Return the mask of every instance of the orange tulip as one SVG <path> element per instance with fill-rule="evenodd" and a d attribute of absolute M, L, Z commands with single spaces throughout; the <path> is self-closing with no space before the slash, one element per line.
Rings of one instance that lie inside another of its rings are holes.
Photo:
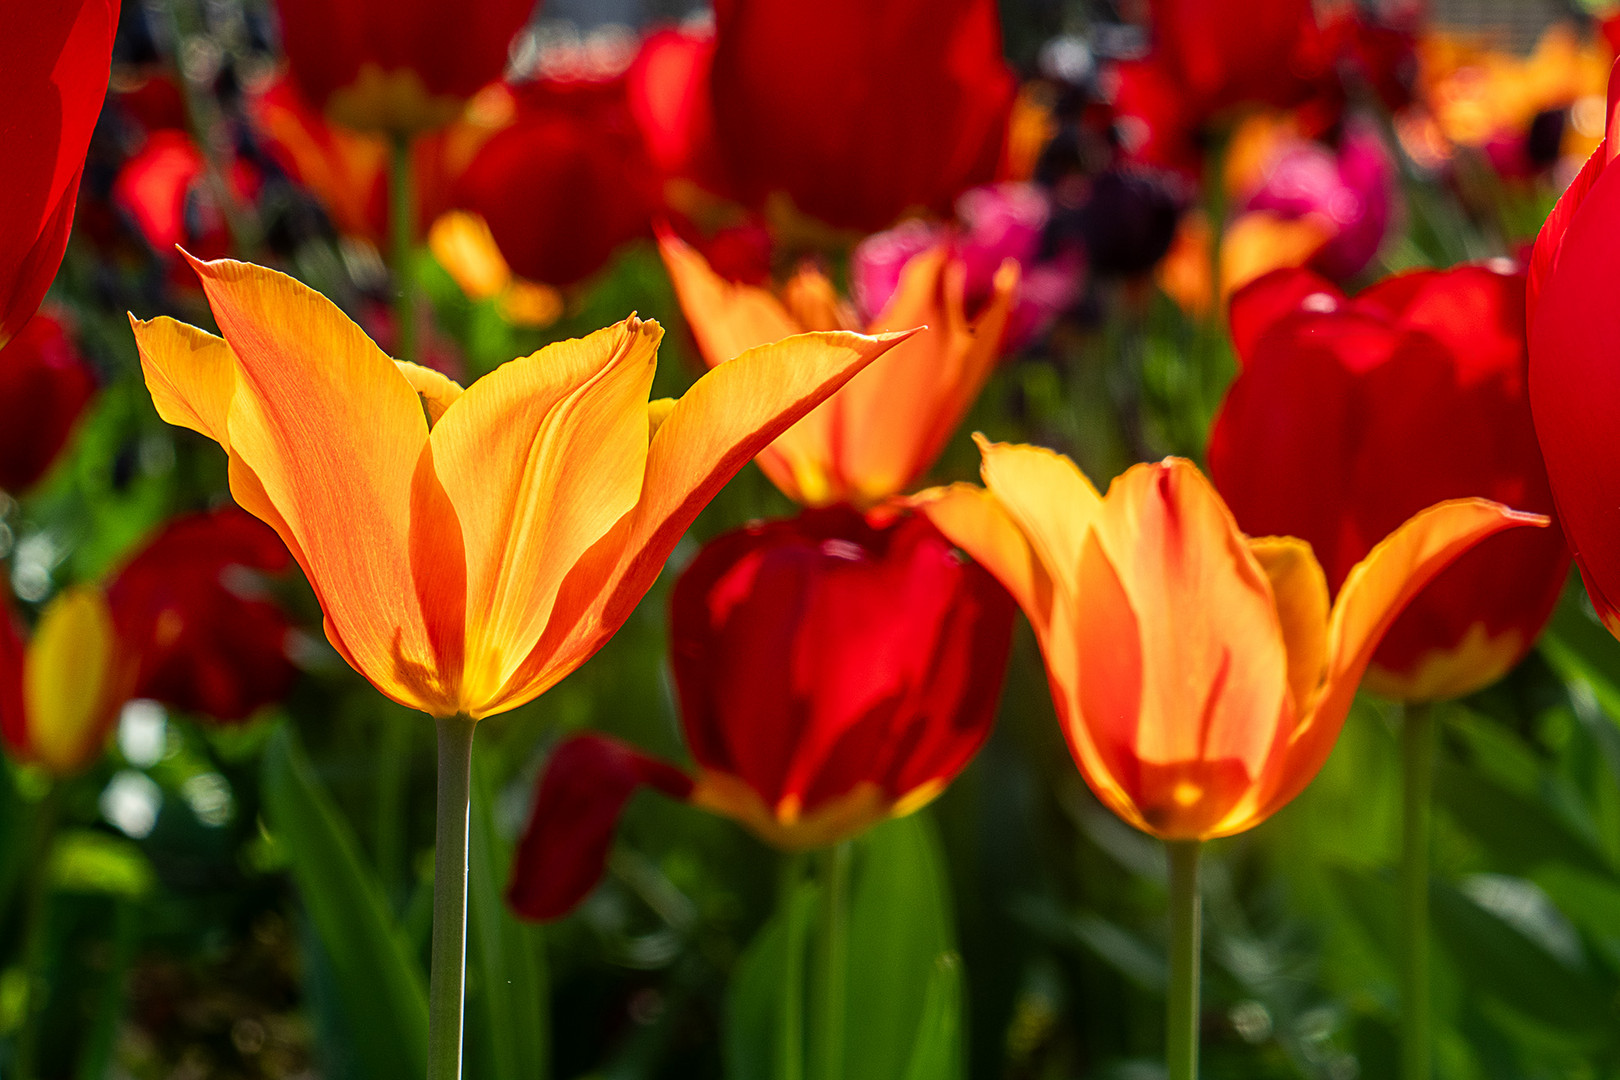
<path fill-rule="evenodd" d="M 942 245 L 917 255 L 904 267 L 897 292 L 865 332 L 875 335 L 890 327 L 926 327 L 773 442 L 756 460 L 783 494 L 803 505 L 814 507 L 846 502 L 865 509 L 901 492 L 926 473 L 987 380 L 998 358 L 1002 337 L 1016 301 L 1019 272 L 1017 262 L 1005 261 L 995 276 L 991 299 L 971 322 L 964 307 L 966 268 Z M 816 268 L 803 267 L 778 295 L 759 287 L 734 283 L 718 275 L 692 247 L 668 232 L 660 235 L 660 250 L 706 365 L 714 367 L 740 351 L 807 331 L 853 330 L 853 316 L 828 279 Z"/>
<path fill-rule="evenodd" d="M 120 645 L 106 598 L 95 588 L 84 587 L 65 590 L 49 602 L 30 640 L 25 638 L 5 598 L 0 595 L 0 735 L 13 755 L 60 778 L 78 773 L 98 757 L 121 708 L 133 688 L 135 669 L 132 659 Z"/>
<path fill-rule="evenodd" d="M 507 365 L 465 390 L 438 372 L 391 360 L 326 298 L 288 277 L 249 263 L 192 261 L 224 338 L 166 318 L 133 322 L 148 386 L 162 417 L 215 439 L 228 454 L 231 488 L 239 504 L 274 527 L 311 581 L 325 613 L 328 638 L 349 663 L 392 699 L 436 716 L 482 718 L 534 699 L 584 662 L 628 617 L 694 516 L 749 457 L 904 335 L 810 334 L 747 352 L 707 375 L 678 401 L 648 402 L 661 327 L 634 317 L 581 339 L 557 343 Z"/>
<path fill-rule="evenodd" d="M 1481 539 L 1509 527 L 1548 523 L 1479 498 L 1444 502 L 1417 513 L 1376 546 L 1350 572 L 1331 607 L 1325 577 L 1308 544 L 1290 537 L 1246 538 L 1213 488 L 1190 462 L 1178 459 L 1130 468 L 1102 497 L 1069 459 L 1042 448 L 981 442 L 985 489 L 963 484 L 923 493 L 914 500 L 951 540 L 991 570 L 1017 599 L 1034 628 L 1046 661 L 1052 693 L 1072 754 L 1096 796 L 1125 821 L 1166 841 L 1198 841 L 1239 833 L 1259 823 L 1299 794 L 1325 763 L 1379 639 L 1408 600 L 1450 562 Z"/>

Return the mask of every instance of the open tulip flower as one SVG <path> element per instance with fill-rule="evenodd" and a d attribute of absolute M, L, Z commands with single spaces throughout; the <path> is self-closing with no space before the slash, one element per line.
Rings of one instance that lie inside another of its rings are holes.
<path fill-rule="evenodd" d="M 307 99 L 338 122 L 355 129 L 410 134 L 439 127 L 454 119 L 468 98 L 501 76 L 507 63 L 510 44 L 534 10 L 534 0 L 488 0 L 472 4 L 443 0 L 349 0 L 336 6 L 320 0 L 276 0 L 290 73 Z"/>
<path fill-rule="evenodd" d="M 1249 538 L 1196 466 L 1180 458 L 1132 467 L 1101 496 L 1070 460 L 1046 449 L 981 441 L 985 488 L 962 484 L 919 494 L 913 501 L 949 537 L 997 576 L 1025 610 L 1040 643 L 1060 721 L 1081 774 L 1100 800 L 1125 821 L 1171 844 L 1172 942 L 1168 1057 L 1172 1080 L 1194 1080 L 1197 1054 L 1198 852 L 1200 842 L 1248 830 L 1294 799 L 1320 770 L 1337 738 L 1363 673 L 1385 631 L 1405 604 L 1439 571 L 1483 538 L 1516 525 L 1546 525 L 1546 517 L 1515 512 L 1483 499 L 1454 500 L 1421 510 L 1381 541 L 1349 572 L 1332 603 L 1324 573 L 1307 543 L 1291 537 Z"/>
<path fill-rule="evenodd" d="M 539 919 L 559 917 L 580 901 L 602 874 L 616 819 L 633 791 L 644 784 L 733 818 L 782 851 L 801 851 L 836 844 L 891 816 L 907 814 L 932 800 L 971 759 L 989 733 L 1004 674 L 1013 618 L 1013 602 L 984 569 L 963 561 L 933 526 L 913 516 L 877 528 L 846 507 L 738 530 L 709 543 L 682 576 L 672 598 L 672 660 L 687 743 L 698 766 L 695 777 L 611 738 L 593 734 L 575 736 L 557 748 L 540 783 L 534 809 L 515 862 L 509 898 L 520 915 Z"/>
<path fill-rule="evenodd" d="M 135 669 L 131 652 L 121 644 L 105 596 L 92 586 L 65 590 L 50 601 L 31 637 L 25 635 L 7 598 L 0 594 L 0 735 L 12 755 L 58 778 L 79 773 L 100 755 L 109 733 L 134 685 Z"/>
<path fill-rule="evenodd" d="M 1620 373 L 1615 369 L 1613 343 L 1620 334 L 1620 312 L 1605 294 L 1620 274 L 1620 255 L 1610 242 L 1620 218 L 1620 171 L 1611 167 L 1617 146 L 1616 109 L 1620 80 L 1610 74 L 1607 135 L 1560 200 L 1538 235 L 1533 253 L 1526 306 L 1529 329 L 1529 391 L 1535 426 L 1562 524 L 1594 607 L 1611 633 L 1620 638 L 1620 460 L 1608 431 L 1610 410 L 1620 398 Z"/>
<path fill-rule="evenodd" d="M 1230 318 L 1242 368 L 1216 418 L 1209 447 L 1210 475 L 1245 531 L 1293 535 L 1310 542 L 1332 589 L 1338 589 L 1376 543 L 1415 512 L 1447 498 L 1481 495 L 1524 510 L 1551 514 L 1553 503 L 1530 415 L 1523 322 L 1524 276 L 1474 265 L 1443 271 L 1424 270 L 1389 278 L 1349 299 L 1328 281 L 1306 270 L 1277 271 L 1235 295 Z M 1490 539 L 1462 557 L 1414 599 L 1385 635 L 1368 671 L 1368 686 L 1384 696 L 1408 702 L 1460 697 L 1496 680 L 1527 653 L 1551 614 L 1568 574 L 1568 554 L 1557 526 L 1544 530 L 1520 530 Z"/>
<path fill-rule="evenodd" d="M 66 248 L 86 153 L 108 84 L 113 37 L 118 23 L 119 0 L 59 0 L 49 3 L 9 3 L 0 10 L 0 156 L 7 162 L 0 174 L 0 344 L 4 346 L 32 316 L 49 287 Z"/>
<path fill-rule="evenodd" d="M 898 287 L 866 331 L 874 334 L 886 327 L 926 327 L 773 442 L 757 459 L 767 476 L 787 497 L 812 508 L 841 502 L 868 508 L 905 490 L 929 469 L 993 370 L 1017 297 L 1019 265 L 1010 259 L 1000 265 L 984 308 L 970 321 L 965 310 L 966 266 L 949 255 L 949 244 L 942 243 L 912 258 L 901 273 Z M 660 239 L 661 253 L 705 362 L 715 368 L 739 351 L 806 331 L 853 330 L 853 316 L 822 272 L 803 267 L 781 292 L 726 281 L 687 243 L 666 232 Z"/>

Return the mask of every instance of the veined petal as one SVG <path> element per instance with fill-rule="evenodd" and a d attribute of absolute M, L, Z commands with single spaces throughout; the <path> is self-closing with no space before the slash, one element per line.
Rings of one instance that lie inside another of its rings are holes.
<path fill-rule="evenodd" d="M 927 517 L 947 539 L 987 569 L 1015 599 L 1040 636 L 1046 634 L 1052 607 L 1052 582 L 1049 573 L 1020 528 L 992 492 L 969 484 L 959 483 L 941 488 L 929 489 L 909 498 L 906 503 Z"/>
<path fill-rule="evenodd" d="M 1161 464 L 1135 466 L 1113 482 L 1092 530 L 1113 573 L 1137 628 L 1141 671 L 1139 708 L 1133 713 L 1116 694 L 1114 708 L 1091 707 L 1094 678 L 1117 679 L 1108 662 L 1094 663 L 1087 639 L 1081 640 L 1081 698 L 1087 704 L 1085 722 L 1102 748 L 1116 742 L 1144 771 L 1134 794 L 1144 815 L 1162 835 L 1188 835 L 1154 819 L 1158 813 L 1173 819 L 1194 807 L 1201 820 L 1218 821 L 1257 776 L 1270 751 L 1277 717 L 1283 713 L 1289 664 L 1270 584 L 1221 499 L 1193 464 L 1173 458 Z M 1096 648 L 1095 655 L 1105 661 L 1119 648 L 1093 611 L 1094 555 L 1087 550 L 1074 614 Z M 1184 773 L 1196 763 L 1202 774 Z"/>
<path fill-rule="evenodd" d="M 327 299 L 285 275 L 249 264 L 223 260 L 194 264 L 238 367 L 227 424 L 230 449 L 258 483 L 243 506 L 259 514 L 255 499 L 275 507 L 275 518 L 263 515 L 299 558 L 320 597 L 335 644 L 385 695 L 437 715 L 456 710 L 458 703 L 466 577 L 458 527 L 434 471 L 421 398 L 400 369 Z"/>
<path fill-rule="evenodd" d="M 24 698 L 32 759 L 60 777 L 79 771 L 99 754 L 128 687 L 132 670 L 120 653 L 112 618 L 102 593 L 92 588 L 74 588 L 59 594 L 47 607 L 27 651 L 24 670 Z"/>
<path fill-rule="evenodd" d="M 1293 537 L 1267 537 L 1249 539 L 1250 549 L 1270 582 L 1277 609 L 1288 659 L 1288 681 L 1298 715 L 1310 709 L 1327 669 L 1330 601 L 1325 574 L 1308 543 Z"/>
<path fill-rule="evenodd" d="M 129 316 L 137 345 L 145 380 L 159 416 L 168 423 L 192 429 L 216 441 L 228 453 L 230 449 L 227 421 L 230 404 L 236 388 L 236 361 L 224 339 L 165 316 L 147 322 Z"/>
<path fill-rule="evenodd" d="M 1102 509 L 1102 500 L 1093 485 L 1070 459 L 1053 451 L 1037 446 L 992 443 L 977 433 L 975 437 L 983 458 L 981 473 L 986 486 L 1020 529 L 1056 586 L 1071 596 L 1075 595 L 1083 539 Z"/>
<path fill-rule="evenodd" d="M 437 370 L 407 361 L 396 361 L 396 366 L 421 399 L 430 427 L 437 424 L 445 412 L 464 392 L 463 387 Z"/>
<path fill-rule="evenodd" d="M 823 271 L 811 263 L 801 267 L 783 287 L 781 297 L 784 307 L 801 331 L 857 331 L 861 329 L 854 322 L 832 283 Z M 907 329 L 921 324 L 914 322 L 898 328 Z"/>
<path fill-rule="evenodd" d="M 767 289 L 730 282 L 713 271 L 701 254 L 672 233 L 664 230 L 659 237 L 659 249 L 679 301 L 706 364 L 713 368 L 757 346 L 775 342 L 810 329 L 797 323 L 780 301 Z"/>
<path fill-rule="evenodd" d="M 1461 554 L 1490 535 L 1516 526 L 1547 526 L 1546 516 L 1516 512 L 1482 498 L 1451 500 L 1420 511 L 1382 541 L 1351 570 L 1333 605 L 1328 633 L 1326 678 L 1313 706 L 1304 706 L 1287 753 L 1268 786 L 1275 785 L 1263 813 L 1270 813 L 1295 797 L 1316 775 L 1332 749 L 1363 674 L 1384 633 L 1410 599 Z"/>
<path fill-rule="evenodd" d="M 634 508 L 641 493 L 649 440 L 648 400 L 662 331 L 657 323 L 632 318 L 584 338 L 556 343 L 526 358 L 511 361 L 473 384 L 443 415 L 430 436 L 439 477 L 460 521 L 467 557 L 467 673 L 463 691 L 465 711 L 482 716 L 510 676 L 528 656 L 546 626 L 562 580 L 588 549 Z"/>
<path fill-rule="evenodd" d="M 751 350 L 709 372 L 688 390 L 658 427 L 649 445 L 645 478 L 637 507 L 580 559 L 562 586 L 549 626 L 527 662 L 511 680 L 498 708 L 511 708 L 538 695 L 584 662 L 623 622 L 653 582 L 669 554 L 703 506 L 762 447 L 907 334 L 870 337 L 845 333 L 803 334 Z"/>

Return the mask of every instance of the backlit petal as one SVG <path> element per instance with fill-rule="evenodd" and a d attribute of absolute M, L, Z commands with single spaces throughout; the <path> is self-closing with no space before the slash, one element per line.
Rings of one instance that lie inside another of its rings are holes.
<path fill-rule="evenodd" d="M 1082 544 L 1086 533 L 1102 508 L 1102 500 L 1091 483 L 1069 458 L 1040 446 L 993 443 L 975 434 L 983 459 L 981 473 L 986 486 L 1020 529 L 1056 585 L 1070 595 L 1075 595 Z"/>
<path fill-rule="evenodd" d="M 430 426 L 436 425 L 450 405 L 465 392 L 460 385 L 437 370 L 406 361 L 396 361 L 396 366 L 420 397 Z"/>
<path fill-rule="evenodd" d="M 1251 538 L 1248 545 L 1270 582 L 1277 609 L 1288 659 L 1288 680 L 1296 708 L 1302 713 L 1310 707 L 1326 672 L 1330 602 L 1325 576 L 1308 543 L 1292 537 Z"/>
<path fill-rule="evenodd" d="M 111 615 L 100 591 L 78 587 L 59 594 L 45 610 L 27 652 L 24 675 L 24 697 L 32 759 L 58 776 L 75 773 L 99 755 L 128 686 L 130 671 L 119 651 Z"/>
<path fill-rule="evenodd" d="M 659 236 L 659 249 L 682 308 L 705 363 L 712 369 L 751 348 L 780 340 L 809 329 L 796 322 L 781 302 L 768 289 L 730 282 L 713 271 L 700 253 L 669 231 Z"/>

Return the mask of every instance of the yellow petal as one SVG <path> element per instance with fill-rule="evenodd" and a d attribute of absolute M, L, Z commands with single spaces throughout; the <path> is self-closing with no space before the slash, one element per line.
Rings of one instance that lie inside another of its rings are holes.
<path fill-rule="evenodd" d="M 1295 798 L 1318 772 L 1336 741 L 1361 678 L 1384 633 L 1412 597 L 1461 554 L 1488 536 L 1512 527 L 1548 525 L 1546 516 L 1514 512 L 1496 503 L 1477 498 L 1447 501 L 1420 511 L 1382 541 L 1351 570 L 1333 605 L 1329 630 L 1326 679 L 1314 706 L 1295 730 L 1285 759 L 1270 779 L 1266 814 Z"/>
<path fill-rule="evenodd" d="M 216 441 L 229 453 L 229 438 L 226 423 L 236 384 L 236 363 L 223 339 L 165 316 L 146 322 L 130 316 L 145 380 L 159 416 L 169 423 L 194 430 Z"/>
<path fill-rule="evenodd" d="M 1329 593 L 1324 573 L 1308 542 L 1291 537 L 1250 538 L 1249 546 L 1270 582 L 1287 651 L 1289 685 L 1298 713 L 1302 715 L 1311 707 L 1326 670 L 1328 649 Z"/>
<path fill-rule="evenodd" d="M 433 429 L 431 439 L 438 475 L 461 523 L 467 566 L 467 673 L 463 691 L 465 712 L 480 717 L 500 698 L 502 685 L 528 656 L 548 622 L 561 581 L 588 549 L 634 508 L 641 492 L 649 439 L 648 400 L 662 330 L 657 323 L 633 318 L 584 338 L 556 343 L 530 356 L 504 364 L 463 393 Z"/>
<path fill-rule="evenodd" d="M 782 291 L 782 302 L 799 329 L 817 331 L 858 330 L 832 283 L 818 267 L 807 262 L 790 278 Z M 913 323 L 899 329 L 905 329 L 919 324 Z"/>
<path fill-rule="evenodd" d="M 465 392 L 460 385 L 437 370 L 406 361 L 396 361 L 396 366 L 420 397 L 430 426 L 436 425 L 450 405 Z"/>
<path fill-rule="evenodd" d="M 120 654 L 111 616 L 102 593 L 92 588 L 74 588 L 57 595 L 46 608 L 27 651 L 24 672 L 24 698 L 30 748 L 36 762 L 57 776 L 71 775 L 99 756 L 128 688 L 129 666 Z"/>
<path fill-rule="evenodd" d="M 410 706 L 439 715 L 456 709 L 463 637 L 464 574 L 459 532 L 426 450 L 429 430 L 418 393 L 400 369 L 327 299 L 285 275 L 249 264 L 223 260 L 194 264 L 238 367 L 228 422 L 230 449 L 258 482 L 256 497 L 273 507 L 277 516 L 266 518 L 296 552 L 319 597 L 340 651 L 384 693 Z"/>
<path fill-rule="evenodd" d="M 1012 517 L 991 492 L 973 485 L 960 483 L 928 490 L 909 498 L 906 502 L 926 517 L 947 539 L 988 570 L 1014 598 L 1039 634 L 1044 634 L 1051 615 L 1052 583 L 1047 570 Z"/>
<path fill-rule="evenodd" d="M 659 237 L 659 250 L 675 288 L 678 300 L 705 362 L 711 369 L 754 347 L 778 341 L 804 331 L 779 300 L 766 289 L 733 283 L 715 273 L 700 253 L 668 231 Z"/>
<path fill-rule="evenodd" d="M 500 708 L 511 708 L 538 695 L 585 661 L 624 621 L 653 582 L 676 543 L 706 503 L 762 447 L 890 347 L 905 339 L 905 333 L 872 337 L 844 333 L 803 334 L 749 351 L 700 378 L 675 405 L 651 439 L 641 497 L 634 510 L 578 562 L 562 586 L 549 627 L 529 660 L 509 684 Z"/>
<path fill-rule="evenodd" d="M 428 245 L 434 257 L 467 296 L 475 302 L 497 297 L 513 280 L 513 273 L 497 246 L 487 222 L 481 215 L 466 211 L 452 211 L 439 217 L 429 230 Z"/>
<path fill-rule="evenodd" d="M 1068 457 L 1044 448 L 1028 445 L 991 443 L 979 434 L 974 436 L 983 457 L 981 472 L 985 484 L 1020 529 L 1057 587 L 1074 596 L 1082 546 L 1086 533 L 1102 509 L 1102 501 L 1094 486 Z"/>

